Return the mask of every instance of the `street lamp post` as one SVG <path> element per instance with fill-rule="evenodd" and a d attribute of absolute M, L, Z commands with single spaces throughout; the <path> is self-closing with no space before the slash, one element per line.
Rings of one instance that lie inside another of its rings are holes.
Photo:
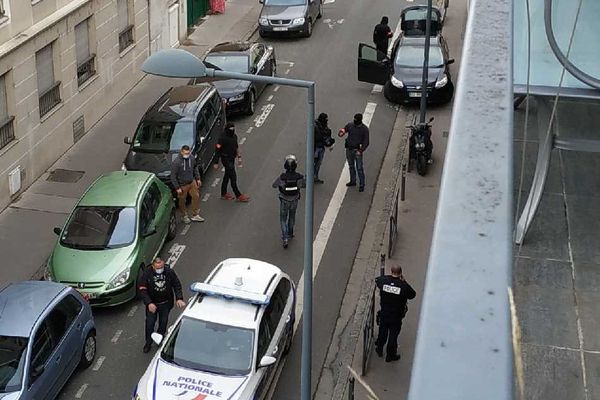
<path fill-rule="evenodd" d="M 237 73 L 207 68 L 199 58 L 189 52 L 182 49 L 165 49 L 152 54 L 143 64 L 141 68 L 146 74 L 175 78 L 198 78 L 211 77 L 227 79 L 234 79 L 286 86 L 298 87 L 307 89 L 307 101 L 308 109 L 306 119 L 306 190 L 304 252 L 304 281 L 303 304 L 301 388 L 301 400 L 311 400 L 312 327 L 312 304 L 313 246 L 314 182 L 314 135 L 315 103 L 315 83 L 310 81 Z"/>
<path fill-rule="evenodd" d="M 428 0 L 427 12 L 426 17 L 426 33 L 424 51 L 424 59 L 422 77 L 421 97 L 420 108 L 420 122 L 421 124 L 425 123 L 426 117 L 427 96 L 428 76 L 429 61 L 430 43 L 431 26 L 432 12 L 432 0 Z"/>

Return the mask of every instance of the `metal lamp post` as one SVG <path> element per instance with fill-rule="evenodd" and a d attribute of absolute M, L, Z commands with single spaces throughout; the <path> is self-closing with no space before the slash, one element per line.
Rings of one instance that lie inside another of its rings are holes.
<path fill-rule="evenodd" d="M 426 17 L 426 33 L 424 51 L 424 59 L 422 77 L 421 97 L 420 108 L 420 122 L 421 124 L 425 123 L 426 117 L 427 96 L 428 76 L 429 61 L 430 43 L 431 26 L 432 12 L 432 0 L 428 0 L 427 12 Z"/>
<path fill-rule="evenodd" d="M 314 201 L 313 191 L 314 181 L 314 142 L 315 96 L 315 82 L 309 81 L 237 73 L 207 68 L 201 60 L 191 53 L 182 49 L 165 49 L 152 54 L 142 65 L 141 70 L 148 74 L 174 78 L 193 78 L 212 77 L 228 79 L 236 79 L 263 83 L 305 88 L 307 92 L 307 98 L 308 110 L 306 119 L 306 187 L 305 224 L 304 251 L 304 291 L 302 337 L 301 400 L 311 400 L 312 329 L 312 308 L 313 244 L 313 223 Z"/>

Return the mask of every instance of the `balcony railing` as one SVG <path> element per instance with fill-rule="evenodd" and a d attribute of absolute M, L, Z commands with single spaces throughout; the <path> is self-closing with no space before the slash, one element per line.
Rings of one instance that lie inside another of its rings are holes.
<path fill-rule="evenodd" d="M 77 76 L 78 86 L 80 86 L 90 78 L 96 74 L 95 63 L 95 54 L 92 54 L 83 62 L 77 67 Z"/>
<path fill-rule="evenodd" d="M 119 51 L 121 52 L 134 43 L 133 32 L 134 25 L 129 25 L 129 26 L 119 33 Z"/>
<path fill-rule="evenodd" d="M 60 93 L 60 86 L 61 82 L 57 81 L 51 88 L 40 94 L 39 101 L 40 117 L 42 117 L 46 114 L 61 102 Z"/>
<path fill-rule="evenodd" d="M 14 132 L 14 117 L 10 116 L 4 121 L 0 127 L 0 149 L 5 147 L 7 145 L 13 140 L 15 139 Z"/>

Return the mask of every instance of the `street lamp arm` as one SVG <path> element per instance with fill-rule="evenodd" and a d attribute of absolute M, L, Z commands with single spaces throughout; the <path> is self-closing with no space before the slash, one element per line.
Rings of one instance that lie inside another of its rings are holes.
<path fill-rule="evenodd" d="M 231 79 L 243 80 L 261 83 L 276 84 L 280 85 L 307 88 L 314 87 L 315 83 L 311 81 L 283 78 L 269 76 L 265 76 L 242 73 L 238 73 L 208 68 L 205 71 L 207 77 L 215 77 Z"/>

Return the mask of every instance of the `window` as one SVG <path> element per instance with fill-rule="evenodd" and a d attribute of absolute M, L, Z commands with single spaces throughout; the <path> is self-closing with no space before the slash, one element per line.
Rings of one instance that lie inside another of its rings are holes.
<path fill-rule="evenodd" d="M 46 320 L 44 320 L 38 329 L 33 342 L 30 369 L 30 374 L 33 378 L 29 380 L 30 385 L 34 380 L 32 372 L 40 367 L 44 367 L 56 346 L 52 341 Z"/>
<path fill-rule="evenodd" d="M 75 26 L 76 51 L 77 71 L 77 78 L 78 84 L 80 87 L 83 83 L 96 74 L 95 67 L 95 55 L 90 53 L 89 26 L 89 19 L 87 19 Z"/>
<path fill-rule="evenodd" d="M 251 57 L 252 58 L 251 63 L 253 67 L 256 67 L 265 53 L 265 49 L 264 46 L 260 45 L 256 45 L 252 50 Z"/>
<path fill-rule="evenodd" d="M 133 143 L 133 147 L 136 152 L 151 153 L 166 153 L 170 151 L 179 151 L 183 145 L 193 146 L 194 140 L 193 123 L 189 121 L 173 122 L 165 122 L 143 121 L 138 128 L 134 137 Z"/>
<path fill-rule="evenodd" d="M 160 204 L 161 198 L 161 193 L 156 183 L 152 182 L 151 186 L 149 188 L 148 194 L 149 196 L 151 208 L 153 210 L 157 210 Z"/>
<path fill-rule="evenodd" d="M 49 44 L 36 53 L 36 62 L 37 80 L 39 100 L 40 118 L 46 114 L 61 102 L 60 95 L 60 81 L 55 81 L 54 70 L 53 49 L 53 45 Z"/>
<path fill-rule="evenodd" d="M 230 72 L 243 73 L 247 73 L 249 65 L 249 60 L 247 55 L 210 55 L 205 58 L 205 62 L 219 69 Z"/>
<path fill-rule="evenodd" d="M 286 286 L 287 279 L 283 278 L 280 282 L 275 291 L 267 308 L 263 317 L 267 319 L 270 329 L 273 334 L 275 333 L 283 315 L 287 301 L 289 292 L 289 282 Z"/>
<path fill-rule="evenodd" d="M 214 110 L 215 110 L 216 114 L 220 114 L 223 102 L 221 98 L 218 94 L 219 93 L 215 93 L 211 98 L 211 100 L 210 100 Z"/>
<path fill-rule="evenodd" d="M 155 217 L 156 211 L 160 202 L 160 193 L 157 188 L 155 183 L 153 183 L 148 192 L 145 194 L 142 205 L 140 232 L 143 234 L 150 228 L 151 224 Z M 153 186 L 156 191 L 151 190 Z"/>
<path fill-rule="evenodd" d="M 119 51 L 122 52 L 134 43 L 133 32 L 133 23 L 131 22 L 130 13 L 131 7 L 130 0 L 117 0 L 117 17 L 118 25 L 117 29 L 119 33 Z"/>
<path fill-rule="evenodd" d="M 257 359 L 256 361 L 257 367 L 260 363 L 261 358 L 265 355 L 271 341 L 272 335 L 269 326 L 267 322 L 267 312 L 266 310 L 264 314 L 260 324 L 258 341 L 257 348 Z"/>
<path fill-rule="evenodd" d="M 19 391 L 21 387 L 26 358 L 28 342 L 28 338 L 11 336 L 0 336 L 0 394 L 5 393 Z"/>
<path fill-rule="evenodd" d="M 8 105 L 6 87 L 6 74 L 1 76 L 0 77 L 0 149 L 8 145 L 11 141 L 15 139 L 14 132 L 14 128 L 13 124 L 14 118 L 13 116 L 9 116 L 8 111 Z"/>
<path fill-rule="evenodd" d="M 98 250 L 123 247 L 132 243 L 135 237 L 135 230 L 136 212 L 134 207 L 87 207 L 83 206 L 76 208 L 62 234 L 60 242 L 63 246 L 76 249 L 85 250 Z"/>
<path fill-rule="evenodd" d="M 213 125 L 216 118 L 216 113 L 211 104 L 207 101 L 202 108 L 201 113 L 203 116 L 206 122 L 208 129 L 210 129 Z"/>
<path fill-rule="evenodd" d="M 4 7 L 4 0 L 0 0 L 0 17 L 4 17 L 6 15 L 6 11 Z"/>
<path fill-rule="evenodd" d="M 68 295 L 60 301 L 55 310 L 59 310 L 66 316 L 65 321 L 66 329 L 68 329 L 79 314 L 84 306 L 72 295 Z"/>
<path fill-rule="evenodd" d="M 424 61 L 424 47 L 422 46 L 405 45 L 399 47 L 395 62 L 397 67 L 422 68 Z M 444 65 L 444 61 L 440 47 L 432 44 L 430 48 L 429 68 L 438 68 Z"/>
<path fill-rule="evenodd" d="M 202 111 L 197 117 L 196 128 L 196 133 L 198 140 L 202 137 L 206 137 L 208 135 L 208 131 L 206 122 L 203 116 L 203 115 Z"/>

